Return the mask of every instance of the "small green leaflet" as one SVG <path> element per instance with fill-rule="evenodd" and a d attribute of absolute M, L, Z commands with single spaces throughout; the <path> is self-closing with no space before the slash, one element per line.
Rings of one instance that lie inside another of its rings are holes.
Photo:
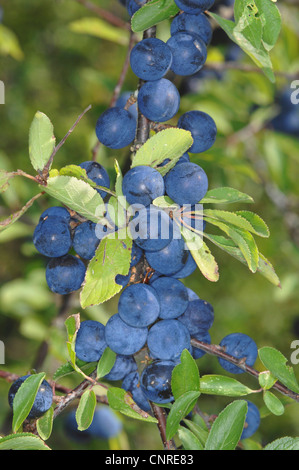
<path fill-rule="evenodd" d="M 109 235 L 101 241 L 94 258 L 89 263 L 86 273 L 85 281 L 80 296 L 82 308 L 100 304 L 108 300 L 121 291 L 122 287 L 114 281 L 117 274 L 128 275 L 131 259 L 132 240 L 129 236 L 125 228 Z"/>
<path fill-rule="evenodd" d="M 39 437 L 33 434 L 29 433 L 19 433 L 17 434 L 9 435 L 5 437 L 0 437 L 0 451 L 5 450 L 51 450 Z"/>
<path fill-rule="evenodd" d="M 133 16 L 131 22 L 132 32 L 142 32 L 147 29 L 171 17 L 176 15 L 179 11 L 179 9 L 173 0 L 151 0 L 139 9 Z"/>
<path fill-rule="evenodd" d="M 265 222 L 263 221 L 261 217 L 254 213 L 249 211 L 241 210 L 243 211 L 231 212 L 222 210 L 206 209 L 204 211 L 204 215 L 226 222 L 238 228 L 251 232 L 256 235 L 262 237 L 268 238 L 270 235 L 269 229 Z"/>
<path fill-rule="evenodd" d="M 284 406 L 279 399 L 273 393 L 269 391 L 265 391 L 263 395 L 264 402 L 267 407 L 271 412 L 272 413 L 277 416 L 281 416 L 284 412 Z"/>
<path fill-rule="evenodd" d="M 299 439 L 297 436 L 296 438 L 290 437 L 284 437 L 279 439 L 278 439 L 267 445 L 264 449 L 265 450 L 271 451 L 275 450 L 278 451 L 285 450 L 283 451 L 299 450 Z"/>
<path fill-rule="evenodd" d="M 17 432 L 23 422 L 27 417 L 33 405 L 37 393 L 41 384 L 45 377 L 45 373 L 42 373 L 30 375 L 22 384 L 18 390 L 14 398 L 13 405 L 13 419 L 12 428 L 13 432 Z"/>
<path fill-rule="evenodd" d="M 55 148 L 56 139 L 55 139 L 53 126 L 49 118 L 42 112 L 38 111 L 35 115 L 29 130 L 29 154 L 31 163 L 34 169 L 41 172 L 44 168 L 48 162 Z"/>
<path fill-rule="evenodd" d="M 204 450 L 203 446 L 199 440 L 190 430 L 180 426 L 178 430 L 178 436 L 182 443 L 185 450 Z"/>
<path fill-rule="evenodd" d="M 173 395 L 175 400 L 185 393 L 191 391 L 200 391 L 200 386 L 199 373 L 197 365 L 195 361 L 188 350 L 184 350 L 181 355 L 180 359 L 180 363 L 173 369 L 171 381 L 171 387 Z"/>
<path fill-rule="evenodd" d="M 259 68 L 261 68 L 271 82 L 275 82 L 275 78 L 269 52 L 274 46 L 278 38 L 281 28 L 281 18 L 280 13 L 276 5 L 269 0 L 236 0 L 234 10 L 235 22 L 225 19 L 214 13 L 209 12 L 209 14 L 222 28 L 226 32 L 230 39 L 240 46 L 243 51 L 247 53 Z"/>
<path fill-rule="evenodd" d="M 83 431 L 88 429 L 92 422 L 97 402 L 95 394 L 93 390 L 87 389 L 82 395 L 77 408 L 76 413 L 76 419 L 79 431 Z"/>
<path fill-rule="evenodd" d="M 109 373 L 113 367 L 115 363 L 116 357 L 116 352 L 112 351 L 108 346 L 104 351 L 98 363 L 97 368 L 97 380 L 103 377 Z"/>
<path fill-rule="evenodd" d="M 264 347 L 259 349 L 259 357 L 264 365 L 271 373 L 275 377 L 283 384 L 295 393 L 299 393 L 299 386 L 294 371 L 292 367 L 287 365 L 287 360 L 285 356 L 281 352 L 274 348 L 270 347 Z"/>
<path fill-rule="evenodd" d="M 113 410 L 118 411 L 129 417 L 139 420 L 146 421 L 152 423 L 157 423 L 157 420 L 139 408 L 128 393 L 123 389 L 115 387 L 111 387 L 107 392 L 107 396 L 109 404 Z"/>
<path fill-rule="evenodd" d="M 54 408 L 53 405 L 43 416 L 36 421 L 37 430 L 39 435 L 44 441 L 48 439 L 51 435 L 53 426 Z"/>
<path fill-rule="evenodd" d="M 244 396 L 254 392 L 254 391 L 249 388 L 233 378 L 217 375 L 205 375 L 200 378 L 200 387 L 199 389 L 201 393 L 213 395 L 222 395 L 232 397 Z"/>
<path fill-rule="evenodd" d="M 189 149 L 193 142 L 193 140 L 190 132 L 179 128 L 169 128 L 157 133 L 146 141 L 135 154 L 132 163 L 131 168 L 141 165 L 151 166 L 159 171 L 163 177 L 176 163 L 183 154 Z M 166 159 L 170 160 L 164 167 L 157 167 Z"/>
<path fill-rule="evenodd" d="M 234 450 L 239 442 L 244 426 L 248 407 L 246 401 L 241 400 L 237 400 L 228 405 L 217 417 L 213 424 L 205 446 L 205 450 Z"/>
<path fill-rule="evenodd" d="M 170 412 L 167 419 L 166 428 L 166 436 L 168 440 L 172 439 L 177 432 L 179 428 L 181 420 L 192 410 L 195 405 L 197 400 L 200 395 L 200 391 L 190 391 L 186 392 L 182 395 L 175 401 L 171 407 Z"/>
<path fill-rule="evenodd" d="M 191 231 L 184 227 L 182 233 L 189 250 L 202 274 L 211 282 L 217 282 L 219 279 L 219 274 L 218 265 L 214 257 L 211 253 L 208 247 L 204 241 L 203 241 L 201 236 Z"/>

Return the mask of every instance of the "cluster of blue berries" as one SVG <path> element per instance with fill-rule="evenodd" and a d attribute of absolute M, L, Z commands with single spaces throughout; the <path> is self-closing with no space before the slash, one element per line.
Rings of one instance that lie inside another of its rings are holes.
<path fill-rule="evenodd" d="M 46 278 L 48 285 L 52 292 L 62 295 L 65 295 L 77 290 L 81 287 L 85 277 L 86 269 L 86 262 L 92 259 L 101 240 L 112 228 L 105 225 L 97 224 L 89 220 L 83 221 L 77 219 L 75 214 L 63 207 L 55 206 L 47 209 L 42 213 L 33 235 L 33 242 L 38 252 L 49 259 L 46 269 Z M 110 179 L 108 174 L 104 167 L 97 162 L 87 161 L 79 165 L 86 170 L 87 177 L 102 188 L 110 188 Z M 104 199 L 108 194 L 102 189 L 96 189 Z"/>

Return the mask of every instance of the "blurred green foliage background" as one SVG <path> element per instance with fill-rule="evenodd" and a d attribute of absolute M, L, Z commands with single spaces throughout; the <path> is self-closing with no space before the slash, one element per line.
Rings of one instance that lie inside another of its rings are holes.
<path fill-rule="evenodd" d="M 215 146 L 205 154 L 193 155 L 191 159 L 202 166 L 208 174 L 211 187 L 232 186 L 254 197 L 255 204 L 247 208 L 259 214 L 269 225 L 271 238 L 258 240 L 261 251 L 273 264 L 281 280 L 282 288 L 276 288 L 258 274 L 253 275 L 237 261 L 209 244 L 220 266 L 220 281 L 215 284 L 208 282 L 198 271 L 185 281 L 199 296 L 212 304 L 215 311 L 215 321 L 211 331 L 212 342 L 216 344 L 227 334 L 238 331 L 251 335 L 259 346 L 274 346 L 290 359 L 292 341 L 299 338 L 299 136 L 275 131 L 268 122 L 281 112 L 279 97 L 289 86 L 299 68 L 299 10 L 295 3 L 279 2 L 284 25 L 278 42 L 271 55 L 277 75 L 277 82 L 272 85 L 262 73 L 241 70 L 255 65 L 238 50 L 233 69 L 215 73 L 215 62 L 220 70 L 230 54 L 236 53 L 225 34 L 215 28 L 205 72 L 190 80 L 174 77 L 182 95 L 180 113 L 197 108 L 211 114 L 218 126 L 218 137 Z M 0 167 L 9 170 L 21 169 L 33 174 L 28 155 L 28 131 L 36 110 L 44 112 L 53 122 L 57 141 L 61 140 L 81 112 L 90 104 L 93 106 L 56 156 L 54 167 L 89 160 L 96 141 L 94 129 L 97 118 L 109 104 L 127 52 L 128 32 L 119 30 L 108 40 L 112 27 L 98 29 L 94 35 L 80 32 L 81 19 L 97 17 L 74 0 L 1 0 L 0 4 L 4 9 L 3 23 L 0 27 L 0 79 L 5 83 L 5 105 L 0 105 Z M 38 200 L 22 219 L 0 235 L 0 338 L 5 344 L 6 362 L 1 369 L 23 375 L 36 365 L 43 340 L 48 343 L 49 351 L 41 367 L 49 378 L 67 358 L 64 316 L 56 317 L 62 300 L 50 292 L 45 281 L 45 260 L 36 251 L 32 243 L 32 234 L 40 214 L 52 202 L 46 197 Z M 87 448 L 160 449 L 162 444 L 155 425 L 145 425 L 123 417 L 125 431 L 112 442 L 98 441 L 87 444 Z M 281 436 L 299 436 L 299 407 L 290 403 L 282 417 L 265 416 L 255 438 L 263 444 Z M 22 207 L 37 191 L 35 184 L 19 177 L 12 180 L 10 188 L 1 195 L 0 217 L 6 216 Z M 80 311 L 82 319 L 96 319 L 105 323 L 111 314 L 116 313 L 117 298 L 103 305 L 81 311 L 77 295 L 73 295 L 66 316 Z M 56 449 L 79 448 L 81 444 L 67 439 L 63 432 L 63 415 L 55 421 L 49 445 Z M 8 383 L 0 379 L 0 433 L 10 433 L 10 412 L 7 401 Z M 113 161 L 116 157 L 122 166 L 127 158 L 128 149 L 115 152 L 101 146 L 98 161 L 113 173 Z M 229 400 L 202 396 L 199 401 L 200 409 L 209 414 L 217 414 Z M 97 5 L 128 21 L 126 10 L 117 0 L 93 0 Z M 216 358 L 206 356 L 198 362 L 200 373 L 223 373 Z M 136 90 L 137 79 L 129 69 L 123 89 Z M 165 40 L 170 36 L 168 21 L 158 25 L 158 37 Z M 251 377 L 239 376 L 240 381 L 258 389 L 258 384 Z M 79 381 L 70 376 L 62 382 L 72 389 Z M 258 394 L 249 398 L 263 410 L 262 397 Z M 296 364 L 294 368 L 298 378 L 299 370 Z M 255 368 L 262 368 L 258 361 Z"/>

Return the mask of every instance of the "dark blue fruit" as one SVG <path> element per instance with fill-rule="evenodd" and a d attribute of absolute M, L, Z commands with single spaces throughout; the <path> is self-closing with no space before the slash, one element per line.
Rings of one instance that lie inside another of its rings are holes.
<path fill-rule="evenodd" d="M 215 142 L 217 134 L 217 128 L 215 123 L 213 119 L 207 114 L 201 111 L 193 110 L 186 113 L 179 117 L 178 123 L 178 127 L 186 130 L 190 131 L 193 139 L 193 143 L 187 152 L 196 153 L 200 153 L 206 151 L 212 147 Z"/>
<path fill-rule="evenodd" d="M 106 374 L 104 378 L 107 380 L 113 381 L 117 381 L 121 380 L 131 372 L 137 370 L 137 365 L 135 360 L 133 356 L 126 356 L 117 354 L 115 362 L 111 370 L 108 374 Z"/>
<path fill-rule="evenodd" d="M 75 348 L 76 356 L 81 360 L 87 362 L 97 362 L 101 357 L 103 353 L 107 346 L 105 339 L 105 328 L 103 324 L 99 322 L 91 320 L 86 320 L 81 323 L 76 337 Z"/>
<path fill-rule="evenodd" d="M 261 419 L 259 410 L 255 404 L 249 401 L 247 401 L 248 407 L 248 409 L 245 420 L 245 425 L 241 436 L 241 440 L 244 439 L 250 438 L 257 430 L 259 428 Z"/>
<path fill-rule="evenodd" d="M 204 197 L 208 189 L 208 179 L 204 170 L 198 165 L 194 163 L 187 162 L 175 167 L 167 173 L 165 180 L 165 187 L 167 195 L 175 202 L 180 205 L 189 204 L 191 205 L 196 204 Z"/>
<path fill-rule="evenodd" d="M 78 166 L 86 170 L 87 176 L 90 179 L 99 186 L 101 186 L 109 189 L 110 187 L 110 180 L 109 176 L 107 172 L 103 166 L 96 162 L 91 161 L 87 161 L 82 163 Z M 100 189 L 97 189 L 98 193 L 100 194 L 103 199 L 107 194 L 106 192 Z"/>
<path fill-rule="evenodd" d="M 162 361 L 158 360 L 145 367 L 141 375 L 140 382 L 140 387 L 147 399 L 158 404 L 164 404 L 173 401 L 173 397 L 171 387 L 171 378 L 173 369 L 176 364 L 172 361 Z"/>
<path fill-rule="evenodd" d="M 187 328 L 182 323 L 175 319 L 171 319 L 167 320 L 162 320 L 158 322 L 150 328 L 147 341 L 150 356 L 157 359 L 166 360 L 175 360 L 179 359 L 183 350 L 190 348 L 190 334 Z"/>
<path fill-rule="evenodd" d="M 183 11 L 188 13 L 195 14 L 208 10 L 213 6 L 215 0 L 175 0 L 176 5 Z"/>
<path fill-rule="evenodd" d="M 79 442 L 85 443 L 94 438 L 97 439 L 109 439 L 117 436 L 121 431 L 123 427 L 121 420 L 117 416 L 108 406 L 98 406 L 95 411 L 91 425 L 83 431 L 79 431 L 76 416 L 76 411 L 75 409 L 68 413 L 64 426 L 67 435 L 72 439 Z"/>
<path fill-rule="evenodd" d="M 137 215 L 130 221 L 129 225 L 132 238 L 139 247 L 147 252 L 150 251 L 157 251 L 166 247 L 171 241 L 173 234 L 173 222 L 166 212 L 152 205 L 138 211 Z"/>
<path fill-rule="evenodd" d="M 126 0 L 126 2 L 125 2 L 127 10 L 130 16 L 131 16 L 142 6 L 146 3 L 146 0 Z"/>
<path fill-rule="evenodd" d="M 52 258 L 48 264 L 46 270 L 46 278 L 48 285 L 52 292 L 63 295 L 68 294 L 79 289 L 84 281 L 85 276 L 86 268 L 84 264 L 81 260 L 74 256 L 70 255 L 66 255 L 58 258 Z"/>
<path fill-rule="evenodd" d="M 168 46 L 161 40 L 157 38 L 146 38 L 135 45 L 130 54 L 130 63 L 132 70 L 136 76 L 144 80 L 157 80 L 161 78 L 166 74 L 170 67 L 172 62 L 172 53 Z"/>
<path fill-rule="evenodd" d="M 136 166 L 128 171 L 124 176 L 122 186 L 123 193 L 130 205 L 139 204 L 146 206 L 150 205 L 153 200 L 158 197 L 164 195 L 165 190 L 163 178 L 157 170 L 148 166 Z"/>
<path fill-rule="evenodd" d="M 134 140 L 137 126 L 136 120 L 129 111 L 119 107 L 112 107 L 114 108 L 109 108 L 101 114 L 96 124 L 96 134 L 100 142 L 107 147 L 113 149 L 119 149 L 128 146 Z"/>
<path fill-rule="evenodd" d="M 108 345 L 112 350 L 118 354 L 127 355 L 132 355 L 138 352 L 145 344 L 147 340 L 148 330 L 146 327 L 140 328 L 133 327 L 124 322 L 120 317 L 119 314 L 114 314 L 108 321 L 105 328 L 105 335 L 106 341 Z"/>
<path fill-rule="evenodd" d="M 173 59 L 170 68 L 176 75 L 185 76 L 193 75 L 201 69 L 207 60 L 207 48 L 205 43 L 199 36 L 188 32 L 182 31 L 176 33 L 168 39 L 167 44 L 171 51 Z"/>
<path fill-rule="evenodd" d="M 129 374 L 125 376 L 122 382 L 122 388 L 128 392 L 132 393 L 132 397 L 136 404 L 143 410 L 147 412 L 151 411 L 151 407 L 140 386 L 140 377 L 138 371 L 134 371 L 129 373 Z"/>
<path fill-rule="evenodd" d="M 205 332 L 209 330 L 213 324 L 214 320 L 214 310 L 211 304 L 201 299 L 189 301 L 188 307 L 182 315 L 177 319 L 186 326 L 192 336 Z"/>
<path fill-rule="evenodd" d="M 156 321 L 160 313 L 160 304 L 155 290 L 151 286 L 141 283 L 133 284 L 128 287 L 121 293 L 118 304 L 118 312 L 121 319 L 130 326 L 142 328 L 150 325 Z"/>
<path fill-rule="evenodd" d="M 96 231 L 96 224 L 90 221 L 86 221 L 81 224 L 74 229 L 73 242 L 73 247 L 77 254 L 83 259 L 90 260 L 94 257 L 95 253 L 100 241 L 97 236 Z"/>
<path fill-rule="evenodd" d="M 223 338 L 219 345 L 224 349 L 226 353 L 238 359 L 243 362 L 247 365 L 252 367 L 257 359 L 258 352 L 256 344 L 252 338 L 245 334 L 241 333 L 232 333 Z M 244 372 L 241 368 L 221 358 L 218 358 L 219 364 L 226 370 L 231 373 L 236 374 L 240 374 Z"/>
<path fill-rule="evenodd" d="M 209 44 L 212 38 L 212 29 L 211 24 L 208 19 L 206 15 L 202 13 L 194 14 L 189 14 L 184 12 L 173 19 L 171 25 L 171 36 L 178 32 L 188 32 L 196 35 L 200 37 L 204 42 L 207 46 Z"/>
<path fill-rule="evenodd" d="M 50 216 L 39 222 L 34 231 L 33 238 L 33 242 L 36 249 L 43 255 L 51 258 L 66 255 L 72 246 L 72 242 L 70 230 L 68 223 L 63 218 Z"/>
<path fill-rule="evenodd" d="M 44 220 L 49 217 L 54 217 L 63 219 L 66 223 L 69 223 L 71 219 L 71 216 L 69 212 L 66 208 L 58 206 L 54 206 L 46 209 L 41 215 L 39 221 L 40 222 Z"/>
<path fill-rule="evenodd" d="M 183 268 L 176 272 L 177 273 L 172 273 L 171 277 L 178 279 L 182 279 L 188 277 L 196 270 L 197 266 L 197 265 L 192 256 L 190 252 L 188 252 L 188 256 L 187 261 Z"/>
<path fill-rule="evenodd" d="M 43 380 L 38 391 L 36 396 L 32 407 L 27 417 L 29 419 L 35 419 L 40 417 L 49 410 L 52 404 L 53 398 L 53 393 L 52 388 L 46 380 Z M 13 402 L 16 394 L 19 389 L 24 382 L 31 375 L 26 375 L 17 379 L 11 386 L 8 393 L 8 399 L 10 407 L 13 408 Z"/>
<path fill-rule="evenodd" d="M 127 102 L 133 93 L 134 92 L 123 92 L 119 97 L 116 102 L 115 106 L 118 107 L 123 108 L 126 106 Z M 135 103 L 128 107 L 129 114 L 130 112 L 137 122 L 138 115 L 137 104 Z"/>
<path fill-rule="evenodd" d="M 146 258 L 149 264 L 153 269 L 161 274 L 166 276 L 170 276 L 174 273 L 180 271 L 184 267 L 187 262 L 189 252 L 185 248 L 185 244 L 183 238 L 173 238 L 167 246 L 161 250 L 154 252 L 146 252 Z"/>
<path fill-rule="evenodd" d="M 189 302 L 187 289 L 182 282 L 176 279 L 169 277 L 160 277 L 151 283 L 152 288 L 156 291 L 160 305 L 160 315 L 159 315 L 161 319 L 171 319 L 176 318 L 182 314 L 183 314 L 187 307 Z"/>
<path fill-rule="evenodd" d="M 152 121 L 163 122 L 168 121 L 176 115 L 179 109 L 180 103 L 180 95 L 175 85 L 167 79 L 163 78 L 158 80 L 146 82 L 141 88 L 138 95 L 138 106 L 141 113 L 148 119 Z"/>

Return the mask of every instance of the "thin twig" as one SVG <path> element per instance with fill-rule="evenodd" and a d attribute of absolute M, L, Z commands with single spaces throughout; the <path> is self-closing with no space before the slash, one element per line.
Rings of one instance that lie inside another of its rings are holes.
<path fill-rule="evenodd" d="M 75 0 L 79 3 L 85 7 L 85 8 L 94 13 L 98 16 L 110 23 L 110 24 L 123 29 L 130 30 L 130 24 L 127 22 L 123 21 L 123 20 L 112 13 L 108 11 L 101 8 L 88 0 Z"/>
<path fill-rule="evenodd" d="M 163 444 L 165 450 L 176 450 L 176 446 L 173 440 L 167 440 L 166 435 L 166 426 L 167 416 L 165 410 L 157 405 L 151 402 L 151 406 L 153 413 L 156 418 L 158 422 L 158 426 L 160 434 Z"/>

